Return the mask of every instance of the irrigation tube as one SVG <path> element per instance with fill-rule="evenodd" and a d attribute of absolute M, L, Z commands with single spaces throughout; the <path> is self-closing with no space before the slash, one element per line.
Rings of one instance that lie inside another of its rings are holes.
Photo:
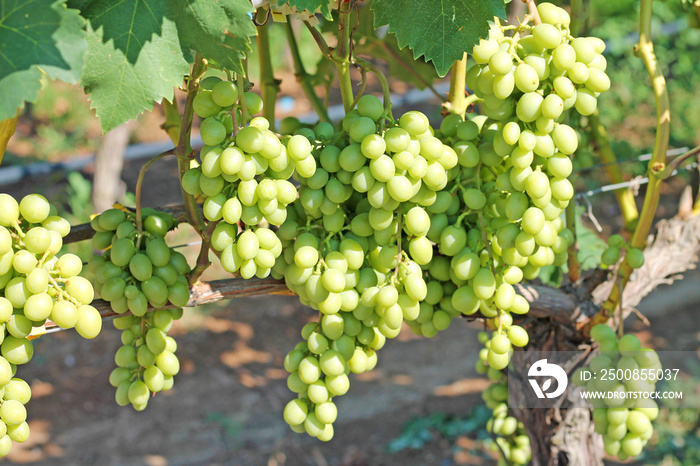
<path fill-rule="evenodd" d="M 61 162 L 39 162 L 26 165 L 18 165 L 0 168 L 0 185 L 5 185 L 17 182 L 30 177 L 45 175 L 60 171 L 78 171 L 89 165 L 94 163 L 95 155 L 87 156 L 72 156 Z M 129 145 L 124 151 L 124 161 L 132 161 L 150 158 L 171 148 L 173 143 L 168 139 L 155 142 Z M 421 90 L 413 89 L 403 94 L 391 95 L 392 104 L 396 107 L 427 101 L 434 97 L 433 93 L 427 89 Z M 343 104 L 329 107 L 328 112 L 331 119 L 338 122 L 345 114 Z M 308 112 L 298 117 L 302 123 L 316 123 L 319 119 L 314 112 Z M 433 87 L 440 93 L 447 93 L 449 89 L 449 83 L 440 83 Z M 192 146 L 196 148 L 203 146 L 202 138 L 198 135 L 192 137 Z"/>

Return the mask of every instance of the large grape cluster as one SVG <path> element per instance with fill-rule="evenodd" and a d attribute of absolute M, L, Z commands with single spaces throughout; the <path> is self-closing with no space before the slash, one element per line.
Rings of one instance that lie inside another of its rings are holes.
<path fill-rule="evenodd" d="M 282 225 L 287 215 L 286 207 L 298 198 L 297 188 L 288 180 L 295 171 L 302 177 L 312 177 L 316 168 L 316 161 L 312 154 L 312 144 L 305 136 L 295 135 L 283 142 L 269 128 L 269 122 L 263 117 L 252 118 L 249 125 L 234 131 L 233 113 L 241 114 L 239 106 L 239 91 L 234 83 L 214 78 L 216 84 L 207 77 L 194 100 L 194 110 L 202 118 L 201 133 L 206 146 L 200 151 L 201 165 L 186 171 L 182 181 L 183 189 L 190 194 L 204 197 L 203 214 L 211 222 L 219 222 L 212 235 L 212 246 L 219 254 L 223 268 L 230 273 L 239 273 L 244 278 L 267 277 L 281 251 L 281 244 L 268 225 Z M 248 110 L 253 114 L 262 110 L 262 102 L 256 94 L 248 92 L 244 94 Z M 238 224 L 245 227 L 239 232 Z"/>
<path fill-rule="evenodd" d="M 62 247 L 63 239 L 70 231 L 70 224 L 64 219 L 56 215 L 55 209 L 43 196 L 36 194 L 27 195 L 18 203 L 12 196 L 2 193 L 0 199 L 0 455 L 5 457 L 10 451 L 13 441 L 24 442 L 29 437 L 29 427 L 26 421 L 27 412 L 25 406 L 31 396 L 30 387 L 25 381 L 15 376 L 18 365 L 29 363 L 35 350 L 30 339 L 35 328 L 41 328 L 49 318 L 62 328 L 75 328 L 83 338 L 95 338 L 101 329 L 101 317 L 98 311 L 90 305 L 94 296 L 93 288 L 89 281 L 79 275 L 82 270 L 82 260 L 73 254 L 56 255 Z"/>
<path fill-rule="evenodd" d="M 616 393 L 618 397 L 588 398 L 594 407 L 593 416 L 595 432 L 602 434 L 606 453 L 622 460 L 639 455 L 653 433 L 652 422 L 658 417 L 659 409 L 652 397 L 646 398 L 641 393 L 651 393 L 655 391 L 656 378 L 662 367 L 657 353 L 649 348 L 643 348 L 638 338 L 630 333 L 618 339 L 613 329 L 603 324 L 598 324 L 591 329 L 591 337 L 600 344 L 601 353 L 590 361 L 588 366 L 576 372 L 573 379 L 576 384 L 591 392 Z M 601 376 L 605 370 L 617 373 L 631 375 L 618 378 Z M 631 396 L 627 396 L 626 392 L 638 392 Z"/>
<path fill-rule="evenodd" d="M 103 256 L 94 256 L 90 262 L 90 268 L 95 278 L 96 289 L 102 298 L 109 302 L 115 313 L 123 314 L 130 310 L 131 315 L 119 317 L 114 322 L 115 327 L 122 330 L 121 340 L 122 345 L 115 354 L 115 362 L 118 367 L 110 374 L 110 382 L 116 389 L 116 402 L 123 406 L 130 403 L 138 411 L 145 409 L 151 394 L 172 388 L 174 375 L 179 372 L 179 362 L 175 355 L 176 343 L 167 333 L 173 322 L 182 316 L 182 309 L 189 301 L 189 287 L 186 274 L 191 270 L 184 256 L 167 245 L 164 235 L 175 226 L 175 221 L 170 214 L 149 209 L 142 209 L 142 232 L 138 230 L 136 214 L 119 209 L 110 209 L 92 219 L 93 228 L 97 231 L 93 239 L 93 246 L 97 249 L 106 249 Z M 167 305 L 174 305 L 176 309 L 159 309 L 153 312 L 148 312 L 149 307 L 162 308 Z"/>

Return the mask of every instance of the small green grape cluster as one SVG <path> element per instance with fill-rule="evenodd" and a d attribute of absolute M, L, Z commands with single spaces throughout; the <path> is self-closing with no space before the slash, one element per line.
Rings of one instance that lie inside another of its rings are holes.
<path fill-rule="evenodd" d="M 75 328 L 83 338 L 94 338 L 100 333 L 102 322 L 100 313 L 90 305 L 94 297 L 93 288 L 89 281 L 79 275 L 82 270 L 82 261 L 74 254 L 57 255 L 62 247 L 64 238 L 70 231 L 70 223 L 56 214 L 56 210 L 43 196 L 36 194 L 27 195 L 18 203 L 12 196 L 2 193 L 0 197 L 0 434 L 0 456 L 5 456 L 10 452 L 13 441 L 24 442 L 29 436 L 25 405 L 32 395 L 27 382 L 15 377 L 18 365 L 27 363 L 33 358 L 34 348 L 30 339 L 34 336 L 34 329 L 41 328 L 49 318 L 62 328 Z"/>
<path fill-rule="evenodd" d="M 307 324 L 302 331 L 303 340 L 285 359 L 285 368 L 290 372 L 287 386 L 300 397 L 290 402 L 284 412 L 285 419 L 295 431 L 304 432 L 327 441 L 333 437 L 332 425 L 337 415 L 337 409 L 332 401 L 333 397 L 344 395 L 349 389 L 349 372 L 360 373 L 374 369 L 377 362 L 376 351 L 383 347 L 387 339 L 398 336 L 403 322 L 416 319 L 420 311 L 419 301 L 425 298 L 426 287 L 419 265 L 407 259 L 398 264 L 397 275 L 379 272 L 367 257 L 367 240 L 349 233 L 339 241 L 328 235 L 322 243 L 310 231 L 297 235 L 290 253 L 282 257 L 291 262 L 283 264 L 285 280 L 290 289 L 298 294 L 302 302 L 320 311 L 320 322 Z M 391 254 L 384 254 L 385 264 L 396 267 L 396 249 L 387 248 Z"/>
<path fill-rule="evenodd" d="M 662 369 L 658 354 L 650 348 L 642 348 L 640 341 L 636 336 L 629 334 L 622 336 L 619 340 L 613 329 L 603 324 L 597 324 L 591 330 L 591 337 L 599 343 L 602 353 L 592 359 L 587 367 L 577 370 L 573 378 L 575 384 L 593 392 L 614 392 L 625 393 L 629 391 L 652 393 L 655 389 L 656 378 L 630 377 L 624 380 L 590 376 L 590 372 L 598 374 L 609 369 L 627 371 L 632 374 L 636 370 L 645 370 L 655 373 Z M 623 461 L 628 458 L 638 456 L 653 434 L 652 422 L 658 417 L 659 408 L 652 398 L 620 396 L 616 398 L 590 399 L 594 407 L 593 416 L 595 432 L 602 434 L 606 453 Z"/>
<path fill-rule="evenodd" d="M 227 126 L 222 123 L 205 125 L 212 118 L 216 121 L 230 117 L 232 111 L 240 111 L 237 103 L 238 91 L 233 83 L 219 80 L 210 91 L 204 87 L 197 95 L 194 102 L 212 100 L 213 108 L 202 104 L 194 108 L 195 112 L 204 119 L 201 129 L 203 140 L 207 145 L 200 151 L 201 165 L 189 169 L 183 177 L 182 184 L 184 190 L 191 195 L 204 197 L 203 214 L 211 222 L 220 222 L 212 234 L 212 247 L 220 253 L 223 268 L 231 273 L 240 273 L 244 278 L 267 277 L 281 251 L 281 245 L 271 229 L 265 227 L 265 223 L 278 226 L 286 220 L 287 206 L 298 198 L 297 188 L 288 180 L 295 171 L 301 177 L 311 177 L 316 169 L 316 160 L 313 155 L 312 141 L 301 135 L 294 135 L 283 142 L 271 131 L 269 122 L 263 117 L 253 118 L 248 125 L 235 132 L 233 124 Z M 248 109 L 255 114 L 263 107 L 248 105 Z M 247 227 L 239 232 L 239 222 Z"/>
<path fill-rule="evenodd" d="M 500 382 L 491 385 L 482 393 L 482 397 L 487 405 L 492 411 L 492 416 L 487 423 L 487 431 L 495 436 L 494 440 L 489 439 L 485 444 L 494 452 L 502 452 L 506 457 L 499 460 L 498 465 L 528 465 L 532 456 L 530 441 L 522 422 L 509 415 L 507 403 L 508 390 L 506 382 Z"/>
<path fill-rule="evenodd" d="M 122 330 L 121 339 L 122 345 L 115 354 L 115 363 L 119 366 L 110 373 L 109 383 L 116 388 L 115 401 L 121 406 L 132 405 L 135 410 L 140 411 L 144 410 L 152 394 L 172 389 L 174 382 L 174 376 L 180 371 L 180 365 L 176 355 L 177 343 L 173 338 L 167 335 L 174 321 L 182 317 L 184 311 L 180 308 L 159 309 L 142 316 L 121 316 L 114 320 L 115 328 Z"/>
<path fill-rule="evenodd" d="M 629 245 L 622 236 L 618 234 L 614 234 L 609 237 L 607 243 L 607 247 L 601 256 L 601 263 L 607 267 L 612 267 L 616 265 L 620 259 L 623 251 L 626 251 L 624 257 L 628 264 L 634 269 L 641 268 L 644 263 L 644 255 L 642 250 L 630 247 Z"/>
<path fill-rule="evenodd" d="M 89 263 L 89 267 L 95 278 L 95 288 L 102 298 L 109 302 L 112 309 L 119 315 L 129 311 L 136 316 L 145 316 L 149 306 L 158 308 L 170 303 L 178 307 L 186 306 L 189 300 L 189 286 L 186 275 L 191 270 L 184 256 L 168 246 L 164 238 L 168 231 L 176 226 L 175 221 L 171 215 L 148 208 L 142 209 L 142 232 L 137 229 L 136 213 L 114 208 L 106 211 L 93 218 L 91 224 L 96 233 L 93 237 L 92 244 L 94 248 L 105 250 L 104 255 L 93 256 Z"/>
<path fill-rule="evenodd" d="M 254 277 L 265 278 L 269 276 L 278 258 L 282 252 L 282 243 L 274 231 L 266 227 L 250 228 L 246 229 L 237 236 L 237 226 L 222 221 L 215 228 L 211 237 L 211 244 L 214 249 L 221 252 L 220 261 L 223 269 L 231 273 L 237 272 L 245 279 Z"/>
<path fill-rule="evenodd" d="M 495 441 L 488 444 L 493 451 L 503 451 L 509 464 L 500 459 L 499 464 L 506 464 L 523 465 L 528 464 L 531 458 L 531 452 L 530 441 L 522 422 L 509 415 L 508 406 L 508 393 L 507 374 L 488 365 L 488 347 L 480 351 L 476 367 L 478 373 L 487 375 L 490 380 L 494 382 L 481 395 L 487 407 L 492 410 L 492 416 L 487 423 L 487 430 L 495 436 Z M 490 337 L 487 332 L 480 332 L 478 336 L 480 342 L 488 346 Z"/>
<path fill-rule="evenodd" d="M 151 394 L 172 388 L 174 375 L 179 372 L 179 362 L 174 353 L 177 345 L 167 334 L 173 322 L 183 315 L 182 309 L 189 301 L 189 285 L 187 279 L 190 268 L 184 256 L 168 246 L 164 238 L 168 231 L 176 226 L 175 219 L 171 215 L 148 208 L 141 209 L 143 230 L 139 232 L 135 213 L 114 208 L 108 210 L 93 218 L 92 225 L 96 231 L 92 245 L 97 249 L 105 249 L 104 256 L 92 256 L 89 266 L 95 278 L 96 288 L 101 297 L 109 302 L 115 313 L 123 314 L 130 310 L 132 315 L 117 317 L 113 325 L 122 332 L 121 337 L 122 345 L 115 354 L 116 369 L 110 374 L 110 382 L 116 389 L 116 401 L 121 407 L 130 403 L 138 411 L 145 409 Z M 160 308 L 170 304 L 177 307 L 173 309 L 160 309 L 148 313 L 149 307 Z"/>

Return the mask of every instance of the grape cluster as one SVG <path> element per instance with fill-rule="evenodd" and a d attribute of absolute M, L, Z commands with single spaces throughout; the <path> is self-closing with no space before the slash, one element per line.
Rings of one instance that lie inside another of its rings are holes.
<path fill-rule="evenodd" d="M 287 206 L 298 198 L 297 188 L 288 180 L 295 171 L 300 177 L 311 177 L 316 169 L 312 143 L 303 135 L 294 135 L 283 142 L 269 128 L 269 122 L 263 117 L 252 118 L 249 125 L 234 131 L 232 112 L 239 112 L 239 92 L 234 83 L 218 80 L 209 91 L 205 78 L 194 101 L 194 110 L 202 118 L 201 133 L 206 146 L 200 152 L 201 164 L 188 170 L 183 177 L 182 186 L 188 194 L 204 197 L 203 214 L 211 222 L 220 222 L 212 236 L 212 247 L 220 253 L 222 266 L 230 273 L 240 273 L 243 278 L 267 277 L 281 251 L 281 244 L 272 230 L 263 225 L 281 225 L 287 218 Z M 258 96 L 248 92 L 245 96 L 248 109 L 254 114 L 262 110 L 262 102 L 249 102 L 248 96 Z M 246 227 L 239 232 L 239 223 Z"/>
<path fill-rule="evenodd" d="M 489 445 L 493 451 L 502 451 L 509 463 L 516 465 L 523 465 L 528 464 L 531 458 L 531 450 L 529 438 L 522 423 L 508 413 L 508 391 L 507 374 L 488 365 L 488 348 L 483 348 L 480 352 L 476 367 L 477 372 L 486 375 L 493 383 L 481 395 L 487 407 L 492 410 L 492 417 L 487 423 L 487 429 L 496 438 Z M 479 332 L 479 341 L 489 345 L 490 336 L 485 332 Z"/>
<path fill-rule="evenodd" d="M 115 401 L 121 406 L 131 405 L 138 411 L 145 409 L 152 394 L 173 388 L 174 377 L 179 371 L 180 365 L 176 355 L 177 343 L 173 338 L 167 335 L 174 321 L 182 317 L 183 313 L 182 307 L 172 309 L 159 309 L 142 316 L 123 316 L 115 319 L 114 324 L 117 329 L 122 330 L 121 339 L 122 345 L 115 354 L 115 363 L 119 366 L 110 373 L 109 383 L 116 388 Z"/>
<path fill-rule="evenodd" d="M 634 269 L 642 267 L 644 263 L 644 255 L 642 250 L 630 247 L 623 237 L 617 234 L 609 236 L 607 243 L 607 247 L 601 256 L 601 262 L 604 266 L 611 267 L 615 266 L 620 259 L 623 251 L 625 251 L 625 258 L 630 266 Z"/>
<path fill-rule="evenodd" d="M 184 256 L 168 246 L 164 238 L 167 232 L 175 226 L 175 221 L 170 214 L 142 208 L 142 230 L 139 234 L 136 214 L 119 209 L 109 209 L 91 220 L 96 233 L 93 239 L 93 246 L 97 249 L 106 249 L 103 256 L 94 256 L 89 263 L 99 295 L 108 302 L 116 313 L 123 314 L 129 311 L 133 315 L 118 317 L 114 322 L 115 327 L 122 331 L 121 338 L 122 345 L 115 354 L 116 369 L 110 374 L 110 382 L 116 389 L 116 402 L 123 407 L 130 403 L 138 411 L 145 409 L 152 393 L 170 389 L 173 384 L 173 376 L 179 372 L 179 362 L 175 355 L 176 343 L 167 333 L 173 322 L 182 316 L 182 308 L 189 302 L 189 287 L 186 274 L 190 272 L 190 268 Z M 148 313 L 148 307 L 161 308 L 170 304 L 176 309 L 160 309 Z"/>
<path fill-rule="evenodd" d="M 630 376 L 617 380 L 606 377 L 592 377 L 590 373 L 600 374 L 604 370 L 619 370 L 634 374 L 634 370 L 655 373 L 663 368 L 656 352 L 648 348 L 643 348 L 637 336 L 627 334 L 618 339 L 613 329 L 603 324 L 598 324 L 591 329 L 591 337 L 600 344 L 601 354 L 593 358 L 587 367 L 578 370 L 573 377 L 573 382 L 591 392 L 616 392 L 625 393 L 629 391 L 652 393 L 655 389 L 656 378 Z M 595 432 L 602 434 L 606 453 L 623 461 L 630 457 L 638 456 L 653 434 L 653 427 L 651 422 L 657 418 L 659 410 L 654 400 L 650 398 L 608 397 L 604 399 L 589 399 L 594 406 L 593 417 Z"/>
<path fill-rule="evenodd" d="M 8 455 L 13 441 L 24 442 L 29 436 L 25 405 L 31 397 L 31 390 L 25 381 L 15 376 L 18 365 L 28 363 L 33 357 L 34 348 L 30 339 L 34 328 L 42 327 L 49 318 L 62 328 L 75 328 L 83 338 L 95 338 L 101 329 L 101 317 L 98 311 L 90 305 L 94 296 L 93 288 L 89 281 L 79 275 L 82 270 L 82 261 L 74 254 L 57 255 L 63 244 L 63 238 L 70 232 L 70 224 L 64 219 L 56 215 L 56 211 L 43 196 L 36 194 L 27 195 L 18 203 L 12 196 L 2 193 L 0 198 L 0 435 L 0 456 Z"/>

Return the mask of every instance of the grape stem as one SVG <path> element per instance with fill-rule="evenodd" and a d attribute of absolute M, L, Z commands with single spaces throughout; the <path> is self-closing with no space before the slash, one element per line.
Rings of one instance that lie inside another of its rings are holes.
<path fill-rule="evenodd" d="M 359 100 L 364 94 L 366 87 L 366 81 L 367 83 L 366 76 L 367 76 L 365 67 L 360 67 L 361 79 L 360 88 L 352 104 L 352 108 L 355 108 Z"/>
<path fill-rule="evenodd" d="M 142 225 L 141 198 L 142 186 L 147 171 L 153 163 L 169 155 L 174 155 L 175 148 L 169 150 L 157 155 L 143 165 L 140 170 L 135 190 L 136 216 L 137 237 L 136 250 L 139 250 L 143 232 Z"/>
<path fill-rule="evenodd" d="M 291 51 L 294 68 L 296 78 L 313 109 L 321 121 L 327 122 L 331 122 L 325 106 L 318 96 L 311 81 L 311 77 L 307 72 L 303 64 L 294 32 L 290 21 L 288 21 L 284 26 L 288 44 Z M 323 45 L 317 40 L 319 47 L 324 55 L 330 57 L 327 46 L 324 40 Z M 316 29 L 307 24 L 307 26 L 311 32 L 316 40 L 316 35 L 321 36 Z M 322 36 L 319 40 L 323 41 Z"/>
<path fill-rule="evenodd" d="M 207 228 L 202 237 L 203 239 L 195 268 L 190 273 L 188 277 L 188 283 L 192 285 L 196 284 L 203 273 L 211 264 L 209 260 L 210 242 L 211 236 L 219 221 L 215 221 L 208 224 Z"/>
<path fill-rule="evenodd" d="M 670 126 L 671 120 L 670 103 L 665 79 L 654 52 L 654 46 L 651 38 L 652 0 L 640 0 L 640 33 L 636 51 L 644 63 L 650 78 L 656 102 L 656 136 L 652 156 L 648 166 L 648 175 L 649 181 L 642 209 L 637 226 L 630 241 L 630 248 L 643 249 L 657 209 L 663 180 L 662 175 L 666 167 L 666 156 L 670 135 Z M 598 313 L 590 322 L 590 326 L 607 321 L 620 302 L 623 291 L 631 276 L 633 269 L 628 262 L 626 257 L 619 269 L 621 277 L 621 283 L 614 286 L 608 298 Z"/>
<path fill-rule="evenodd" d="M 394 273 L 394 280 L 397 281 L 399 272 L 399 266 L 401 262 L 402 244 L 403 229 L 402 220 L 402 204 L 399 204 L 397 211 L 397 253 L 396 258 L 397 262 Z"/>
<path fill-rule="evenodd" d="M 194 197 L 185 191 L 182 187 L 182 179 L 185 174 L 190 168 L 190 162 L 194 156 L 191 150 L 190 140 L 193 117 L 194 113 L 193 106 L 193 101 L 197 93 L 199 85 L 199 80 L 206 70 L 206 61 L 197 53 L 187 85 L 187 96 L 178 134 L 178 140 L 173 142 L 177 144 L 175 154 L 178 160 L 178 165 L 182 196 L 187 216 L 187 220 L 193 227 L 197 233 L 201 235 L 205 227 L 202 211 L 198 208 Z M 166 112 L 166 117 L 170 117 L 173 122 L 176 121 L 173 112 Z M 174 134 L 169 132 L 168 134 L 173 138 Z M 166 126 L 169 122 L 166 118 Z"/>
<path fill-rule="evenodd" d="M 270 49 L 269 33 L 266 18 L 270 13 L 270 9 L 258 8 L 257 13 L 258 23 L 256 27 L 258 32 L 256 42 L 257 42 L 260 71 L 260 81 L 263 104 L 263 115 L 268 121 L 273 132 L 275 128 L 275 107 L 277 95 L 279 91 L 279 81 L 275 79 L 272 63 Z"/>
<path fill-rule="evenodd" d="M 384 117 L 393 120 L 391 109 L 392 108 L 391 101 L 391 93 L 387 78 L 380 69 L 368 61 L 358 57 L 353 57 L 353 63 L 365 68 L 376 75 L 380 82 L 383 91 Z"/>
<path fill-rule="evenodd" d="M 659 177 L 665 180 L 672 176 L 675 170 L 686 160 L 694 156 L 700 155 L 700 146 L 698 146 L 674 158 L 659 175 Z"/>
<path fill-rule="evenodd" d="M 571 15 L 570 30 L 572 35 L 576 36 L 580 35 L 587 18 L 588 14 L 584 5 L 584 0 L 571 0 Z"/>
<path fill-rule="evenodd" d="M 571 244 L 568 246 L 567 255 L 567 261 L 569 272 L 569 283 L 577 283 L 580 279 L 580 265 L 578 259 L 578 247 L 576 225 L 576 202 L 570 202 L 565 209 L 566 228 L 571 232 L 573 240 Z"/>
<path fill-rule="evenodd" d="M 350 73 L 351 55 L 351 39 L 350 14 L 353 8 L 354 2 L 350 0 L 340 0 L 340 4 L 338 10 L 339 15 L 338 26 L 338 35 L 337 46 L 331 53 L 332 58 L 336 65 L 342 99 L 346 113 L 352 109 L 351 105 L 354 100 Z"/>
<path fill-rule="evenodd" d="M 450 113 L 457 114 L 464 117 L 468 105 L 466 101 L 466 82 L 467 60 L 467 54 L 464 53 L 463 58 L 454 62 L 450 70 L 450 85 L 447 99 L 443 104 L 442 114 L 445 116 Z"/>
<path fill-rule="evenodd" d="M 528 5 L 529 14 L 533 20 L 534 24 L 538 25 L 542 23 L 541 19 L 537 10 L 537 6 L 536 5 L 535 0 L 521 0 Z"/>
<path fill-rule="evenodd" d="M 248 121 L 248 113 L 247 104 L 245 98 L 246 87 L 243 76 L 240 73 L 237 77 L 237 82 L 239 90 L 239 105 L 241 109 L 241 127 L 246 125 Z"/>

